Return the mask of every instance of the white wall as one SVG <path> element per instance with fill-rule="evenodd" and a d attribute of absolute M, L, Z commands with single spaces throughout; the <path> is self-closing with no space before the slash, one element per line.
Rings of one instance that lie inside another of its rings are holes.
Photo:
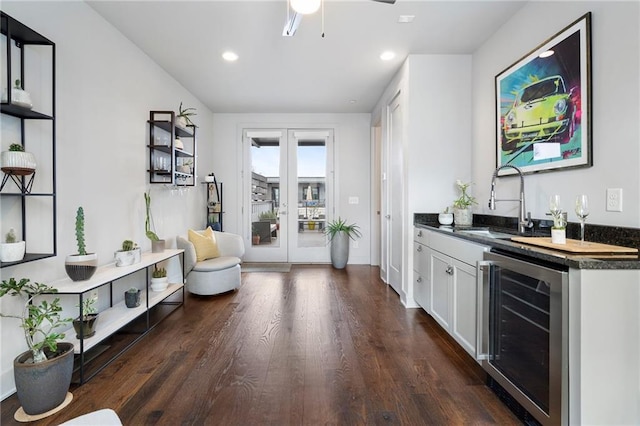
<path fill-rule="evenodd" d="M 239 174 L 242 169 L 242 131 L 246 128 L 262 129 L 277 128 L 334 128 L 335 194 L 336 217 L 340 216 L 349 222 L 358 224 L 363 234 L 358 248 L 350 247 L 349 264 L 370 264 L 370 212 L 372 208 L 370 189 L 370 114 L 257 114 L 213 114 L 213 138 L 215 145 L 213 156 L 214 171 L 218 180 L 224 182 L 224 231 L 240 233 L 242 229 L 241 219 L 242 197 L 242 182 Z M 348 197 L 359 196 L 359 204 L 348 204 Z M 249 236 L 245 235 L 246 244 L 249 244 Z"/>
<path fill-rule="evenodd" d="M 151 243 L 144 237 L 144 205 L 143 194 L 148 187 L 147 164 L 147 124 L 150 109 L 176 110 L 182 100 L 186 106 L 197 108 L 198 139 L 200 146 L 198 161 L 201 176 L 210 170 L 211 162 L 204 160 L 211 157 L 211 113 L 193 96 L 83 2 L 14 2 L 2 1 L 2 10 L 56 43 L 57 133 L 58 257 L 1 269 L 2 279 L 28 277 L 33 281 L 50 282 L 65 276 L 64 257 L 76 252 L 74 230 L 75 211 L 80 204 L 85 208 L 87 249 L 98 253 L 100 264 L 110 263 L 116 250 L 124 239 L 133 239 L 147 251 Z M 203 226 L 205 220 L 204 191 L 200 184 L 182 196 L 174 195 L 165 187 L 154 185 L 152 189 L 152 205 L 157 233 L 175 247 L 175 234 L 186 232 L 186 228 Z M 26 349 L 17 321 L 3 318 L 0 322 L 1 347 L 0 352 L 0 397 L 4 398 L 14 390 L 12 366 L 13 358 Z M 16 300 L 4 298 L 0 302 L 1 311 L 14 310 L 18 305 Z M 2 223 L 2 233 L 11 225 Z M 171 268 L 175 272 L 178 266 L 174 264 Z"/>
<path fill-rule="evenodd" d="M 544 218 L 548 208 L 548 197 L 552 194 L 560 194 L 564 209 L 569 210 L 569 221 L 578 221 L 572 208 L 576 195 L 583 193 L 589 196 L 591 203 L 591 213 L 587 221 L 587 234 L 589 223 L 636 227 L 640 226 L 640 130 L 639 85 L 640 39 L 640 4 L 636 2 L 616 2 L 610 1 L 592 2 L 577 1 L 573 2 L 530 2 L 492 36 L 473 56 L 473 179 L 476 184 L 474 192 L 481 204 L 474 211 L 478 213 L 517 216 L 517 203 L 498 203 L 498 210 L 489 212 L 486 201 L 489 197 L 491 176 L 495 167 L 495 113 L 494 76 L 590 10 L 592 14 L 592 87 L 593 167 L 525 176 L 527 210 L 531 210 L 533 218 Z M 623 212 L 605 212 L 605 188 L 623 188 Z M 501 197 L 518 194 L 518 180 L 513 178 L 500 179 L 498 190 Z"/>

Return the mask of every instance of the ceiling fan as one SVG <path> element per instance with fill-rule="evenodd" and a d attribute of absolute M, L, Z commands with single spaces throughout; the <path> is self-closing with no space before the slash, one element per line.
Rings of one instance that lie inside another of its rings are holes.
<path fill-rule="evenodd" d="M 322 6 L 322 32 L 321 36 L 324 37 L 324 0 L 287 0 L 287 18 L 282 36 L 293 36 L 295 33 L 299 25 L 303 15 L 316 13 Z M 396 0 L 370 0 L 376 2 L 390 4 L 395 4 Z"/>

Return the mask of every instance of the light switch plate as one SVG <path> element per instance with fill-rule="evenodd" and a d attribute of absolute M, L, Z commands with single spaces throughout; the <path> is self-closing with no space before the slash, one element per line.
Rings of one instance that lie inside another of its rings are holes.
<path fill-rule="evenodd" d="M 348 200 L 348 203 L 351 204 L 359 204 L 359 197 L 355 196 L 350 196 Z"/>

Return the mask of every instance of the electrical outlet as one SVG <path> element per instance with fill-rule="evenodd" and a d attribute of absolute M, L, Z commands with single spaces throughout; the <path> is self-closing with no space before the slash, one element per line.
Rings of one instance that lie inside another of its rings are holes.
<path fill-rule="evenodd" d="M 618 212 L 622 212 L 622 195 L 623 193 L 621 188 L 610 188 L 606 190 L 606 211 Z"/>
<path fill-rule="evenodd" d="M 357 240 L 356 241 L 352 241 L 352 248 L 357 249 L 359 248 L 359 244 Z"/>

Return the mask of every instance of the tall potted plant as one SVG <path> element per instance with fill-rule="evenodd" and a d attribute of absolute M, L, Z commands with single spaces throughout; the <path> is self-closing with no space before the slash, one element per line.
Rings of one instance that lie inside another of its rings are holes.
<path fill-rule="evenodd" d="M 455 184 L 461 193 L 460 197 L 453 201 L 454 215 L 454 221 L 456 226 L 472 226 L 473 216 L 471 208 L 474 204 L 477 204 L 476 199 L 466 192 L 471 185 L 471 183 L 465 183 L 458 179 Z"/>
<path fill-rule="evenodd" d="M 80 206 L 77 210 L 76 215 L 75 230 L 78 253 L 76 254 L 67 256 L 65 262 L 65 269 L 69 277 L 74 281 L 82 281 L 90 279 L 97 269 L 98 261 L 97 253 L 87 253 L 85 242 L 84 227 L 85 221 L 83 208 Z"/>
<path fill-rule="evenodd" d="M 337 220 L 331 221 L 326 225 L 325 234 L 329 237 L 330 249 L 330 256 L 333 267 L 337 269 L 343 269 L 347 264 L 349 256 L 349 239 L 355 240 L 357 238 L 361 237 L 358 225 L 354 224 L 347 225 L 346 222 L 339 217 Z"/>
<path fill-rule="evenodd" d="M 151 200 L 150 193 L 146 192 L 144 195 L 146 208 L 145 231 L 147 238 L 149 238 L 152 244 L 152 252 L 155 253 L 164 252 L 166 245 L 164 239 L 160 239 L 157 235 L 152 229 L 151 204 Z"/>
<path fill-rule="evenodd" d="M 36 415 L 48 412 L 65 403 L 73 371 L 73 344 L 60 341 L 66 336 L 57 330 L 70 322 L 71 318 L 61 318 L 62 309 L 59 298 L 49 301 L 42 299 L 37 304 L 34 298 L 42 293 L 57 293 L 55 288 L 39 283 L 31 283 L 29 279 L 23 278 L 18 281 L 11 278 L 0 283 L 0 297 L 7 295 L 20 297 L 25 301 L 20 315 L 0 313 L 1 317 L 19 319 L 29 350 L 18 355 L 14 361 L 14 376 L 18 398 L 25 413 L 29 415 Z"/>

